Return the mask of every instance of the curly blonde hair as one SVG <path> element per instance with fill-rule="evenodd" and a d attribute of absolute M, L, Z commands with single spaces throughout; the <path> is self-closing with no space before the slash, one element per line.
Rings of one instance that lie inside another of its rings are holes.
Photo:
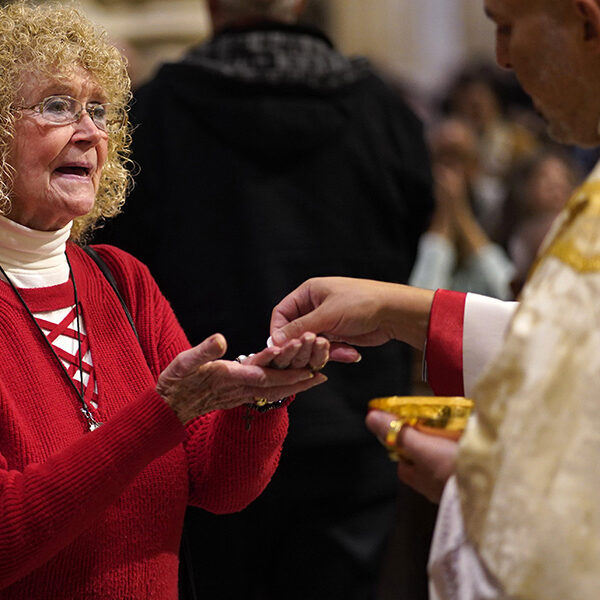
<path fill-rule="evenodd" d="M 57 80 L 64 80 L 78 68 L 83 68 L 100 86 L 111 104 L 126 111 L 131 98 L 130 83 L 125 60 L 109 40 L 107 33 L 93 24 L 74 7 L 52 3 L 37 6 L 24 0 L 20 0 L 0 9 L 0 213 L 5 214 L 10 211 L 13 170 L 8 161 L 18 113 L 15 104 L 25 73 L 34 73 Z M 131 128 L 127 118 L 122 128 L 108 134 L 108 155 L 102 173 L 93 209 L 87 214 L 74 220 L 71 235 L 71 240 L 83 242 L 91 231 L 103 220 L 119 213 L 131 181 L 129 167 Z"/>

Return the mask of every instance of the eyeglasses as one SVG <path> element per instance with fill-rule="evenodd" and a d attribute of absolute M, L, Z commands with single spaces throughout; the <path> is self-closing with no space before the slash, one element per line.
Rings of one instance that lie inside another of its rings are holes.
<path fill-rule="evenodd" d="M 79 121 L 85 110 L 99 130 L 106 132 L 112 132 L 122 127 L 125 121 L 125 111 L 108 103 L 89 102 L 85 106 L 79 101 L 66 95 L 55 95 L 44 98 L 41 102 L 29 107 L 19 107 L 23 110 L 33 110 L 39 113 L 43 119 L 50 123 L 64 125 Z"/>

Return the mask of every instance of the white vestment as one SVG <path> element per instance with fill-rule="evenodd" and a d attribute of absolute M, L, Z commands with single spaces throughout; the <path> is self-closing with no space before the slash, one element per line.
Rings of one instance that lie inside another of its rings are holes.
<path fill-rule="evenodd" d="M 473 391 L 477 414 L 462 438 L 457 467 L 457 481 L 466 536 L 456 529 L 458 519 L 448 528 L 457 500 L 453 481 L 444 495 L 430 562 L 433 597 L 457 600 L 514 598 L 536 600 L 596 600 L 600 595 L 600 510 L 598 503 L 600 456 L 600 237 L 600 183 L 597 169 L 586 183 L 574 194 L 544 243 L 537 266 L 522 293 L 521 302 L 512 321 L 503 348 L 492 361 Z"/>

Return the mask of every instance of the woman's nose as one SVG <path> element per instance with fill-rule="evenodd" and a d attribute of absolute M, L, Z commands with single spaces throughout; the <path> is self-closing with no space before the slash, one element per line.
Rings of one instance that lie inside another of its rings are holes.
<path fill-rule="evenodd" d="M 97 127 L 90 114 L 85 110 L 83 110 L 78 120 L 73 123 L 75 130 L 74 135 L 79 138 L 83 139 L 87 139 L 91 142 L 96 143 L 107 136 L 106 132 Z"/>

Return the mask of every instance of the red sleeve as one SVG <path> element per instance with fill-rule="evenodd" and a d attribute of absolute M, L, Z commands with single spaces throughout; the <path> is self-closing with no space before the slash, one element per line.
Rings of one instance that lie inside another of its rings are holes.
<path fill-rule="evenodd" d="M 463 373 L 463 323 L 466 294 L 442 289 L 436 291 L 431 309 L 425 357 L 427 368 L 427 379 L 435 394 L 447 396 L 464 396 Z"/>
<path fill-rule="evenodd" d="M 217 514 L 236 512 L 242 510 L 262 492 L 269 482 L 278 465 L 283 443 L 288 429 L 288 414 L 286 406 L 261 413 L 241 407 L 224 411 L 215 411 L 193 421 L 185 428 L 188 438 L 185 444 L 191 480 L 190 503 Z M 250 430 L 247 429 L 247 416 L 252 418 Z"/>
<path fill-rule="evenodd" d="M 241 511 L 260 494 L 269 482 L 277 467 L 288 425 L 288 415 L 286 406 L 263 413 L 254 412 L 251 428 L 247 431 L 246 407 L 242 406 L 235 409 L 212 412 L 195 419 L 186 425 L 186 439 L 184 443 L 190 479 L 190 503 L 217 514 Z M 146 358 L 156 378 L 181 350 L 188 349 L 190 345 L 171 308 L 145 266 L 130 255 L 112 246 L 95 246 L 115 275 L 135 321 Z"/>

